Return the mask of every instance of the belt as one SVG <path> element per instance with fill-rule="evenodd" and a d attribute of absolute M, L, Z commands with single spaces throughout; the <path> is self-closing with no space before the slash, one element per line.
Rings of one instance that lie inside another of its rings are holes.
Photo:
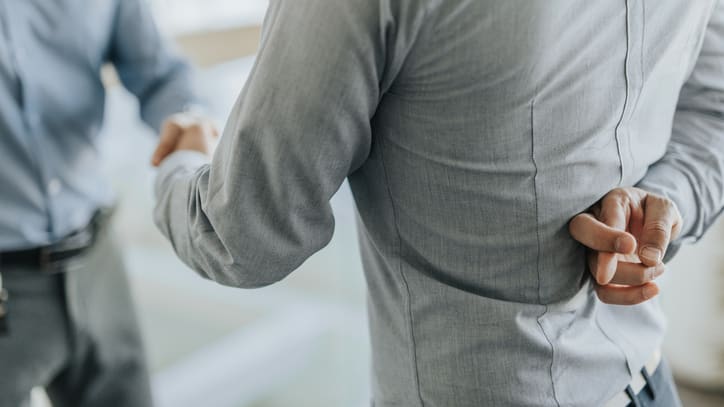
<path fill-rule="evenodd" d="M 5 268 L 12 267 L 19 267 L 51 273 L 62 271 L 65 269 L 59 266 L 64 262 L 82 254 L 93 246 L 99 233 L 113 214 L 113 209 L 102 209 L 96 211 L 87 225 L 65 237 L 60 241 L 51 245 L 29 249 L 14 251 L 0 252 L 0 272 Z M 10 296 L 7 290 L 2 286 L 2 274 L 0 273 L 0 336 L 8 333 L 8 303 Z"/>
<path fill-rule="evenodd" d="M 59 270 L 56 266 L 85 252 L 94 245 L 99 230 L 110 216 L 110 211 L 98 210 L 86 226 L 70 234 L 54 244 L 28 249 L 14 251 L 0 252 L 0 271 L 4 269 L 21 267 L 44 272 L 54 272 Z"/>
<path fill-rule="evenodd" d="M 633 401 L 632 398 L 643 390 L 648 383 L 650 376 L 652 376 L 660 365 L 662 358 L 660 350 L 656 350 L 653 355 L 640 371 L 633 375 L 632 379 L 626 388 L 605 404 L 605 407 L 626 407 Z"/>

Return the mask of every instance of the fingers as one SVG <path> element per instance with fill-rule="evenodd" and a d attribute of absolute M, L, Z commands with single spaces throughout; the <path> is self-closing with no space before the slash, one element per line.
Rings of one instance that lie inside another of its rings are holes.
<path fill-rule="evenodd" d="M 164 158 L 174 151 L 182 132 L 181 127 L 173 121 L 169 120 L 164 123 L 160 135 L 159 142 L 152 156 L 151 162 L 153 166 L 158 166 Z"/>
<path fill-rule="evenodd" d="M 634 252 L 636 247 L 636 240 L 632 235 L 622 230 L 609 226 L 598 220 L 593 215 L 586 213 L 582 213 L 573 218 L 569 224 L 569 231 L 575 240 L 592 250 L 612 253 L 629 254 Z"/>
<path fill-rule="evenodd" d="M 157 166 L 169 155 L 177 150 L 195 150 L 209 155 L 214 145 L 219 136 L 218 130 L 211 120 L 188 113 L 179 113 L 169 117 L 164 124 L 161 130 L 159 143 L 152 156 L 151 162 L 153 166 Z"/>
<path fill-rule="evenodd" d="M 210 155 L 213 150 L 217 137 L 217 133 L 212 125 L 208 123 L 196 123 L 183 129 L 182 134 L 175 148 L 177 150 L 188 150 L 200 152 L 204 154 Z"/>
<path fill-rule="evenodd" d="M 597 283 L 603 285 L 610 283 L 615 274 L 618 263 L 617 256 L 615 253 L 592 251 L 591 250 L 588 258 L 589 262 L 589 269 Z"/>
<path fill-rule="evenodd" d="M 610 192 L 596 205 L 591 209 L 592 214 L 582 214 L 575 217 L 569 224 L 569 231 L 576 240 L 589 248 L 588 261 L 589 268 L 596 282 L 596 293 L 604 303 L 623 305 L 635 305 L 655 297 L 659 292 L 658 286 L 652 281 L 664 273 L 665 267 L 662 262 L 666 250 L 671 240 L 677 237 L 682 227 L 682 220 L 674 203 L 670 200 L 636 188 L 620 188 Z M 624 261 L 631 258 L 633 262 Z"/>
<path fill-rule="evenodd" d="M 659 264 L 653 267 L 648 267 L 640 263 L 622 262 L 618 262 L 614 276 L 610 281 L 610 283 L 619 285 L 638 286 L 645 284 L 654 280 L 663 274 L 665 270 L 665 266 L 663 264 Z"/>
<path fill-rule="evenodd" d="M 670 241 L 680 229 L 681 222 L 681 218 L 673 202 L 666 198 L 649 194 L 646 199 L 645 206 L 644 222 L 640 238 L 640 243 L 639 256 L 643 264 L 651 267 L 656 265 L 662 261 L 667 247 Z"/>
<path fill-rule="evenodd" d="M 598 297 L 603 303 L 618 305 L 635 305 L 646 301 L 658 295 L 659 289 L 655 283 L 650 282 L 642 285 L 636 286 L 601 285 L 597 285 L 595 289 Z"/>
<path fill-rule="evenodd" d="M 629 213 L 629 197 L 624 190 L 615 190 L 605 196 L 597 207 L 595 219 L 614 229 L 623 231 L 627 229 Z M 615 276 L 618 265 L 618 256 L 614 253 L 609 252 L 598 255 L 594 266 L 590 267 L 597 282 L 602 285 L 610 283 Z M 630 245 L 622 248 L 620 243 L 614 242 L 614 249 L 618 250 L 623 249 L 623 253 L 631 253 L 635 248 L 630 246 L 631 243 L 635 244 L 635 239 L 626 239 L 625 245 Z M 618 239 L 618 235 L 614 238 Z"/>
<path fill-rule="evenodd" d="M 615 229 L 626 230 L 631 212 L 630 208 L 631 198 L 625 189 L 616 189 L 607 194 L 601 201 L 596 218 L 605 224 Z"/>

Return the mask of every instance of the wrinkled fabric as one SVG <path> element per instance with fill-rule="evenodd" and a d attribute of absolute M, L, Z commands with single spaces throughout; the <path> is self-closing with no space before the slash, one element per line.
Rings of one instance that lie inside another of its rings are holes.
<path fill-rule="evenodd" d="M 347 177 L 359 212 L 359 236 L 369 291 L 369 315 L 373 350 L 374 406 L 476 407 L 483 406 L 599 406 L 620 392 L 660 345 L 666 324 L 656 300 L 629 307 L 604 305 L 596 299 L 584 262 L 584 249 L 568 235 L 567 222 L 616 187 L 637 186 L 671 197 L 684 216 L 684 239 L 697 239 L 718 215 L 724 199 L 724 6 L 717 0 L 609 1 L 347 0 L 272 0 L 256 65 L 232 113 L 212 163 L 200 166 L 198 157 L 165 161 L 157 179 L 155 220 L 180 257 L 201 275 L 227 285 L 250 288 L 276 283 L 331 240 L 335 221 L 328 201 Z"/>
<path fill-rule="evenodd" d="M 198 103 L 194 97 L 189 66 L 164 43 L 157 30 L 145 0 L 0 0 L 0 166 L 0 251 L 23 249 L 54 243 L 75 230 L 85 226 L 97 208 L 111 204 L 113 196 L 107 182 L 100 173 L 101 159 L 98 149 L 99 134 L 104 114 L 105 91 L 100 75 L 101 68 L 106 62 L 114 65 L 123 84 L 139 98 L 141 115 L 148 124 L 157 130 L 168 115 L 182 111 L 188 105 Z"/>

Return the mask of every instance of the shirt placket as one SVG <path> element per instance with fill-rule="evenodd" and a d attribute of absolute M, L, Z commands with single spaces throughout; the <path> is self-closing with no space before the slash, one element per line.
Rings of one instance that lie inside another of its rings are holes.
<path fill-rule="evenodd" d="M 626 96 L 620 122 L 616 129 L 616 138 L 621 168 L 619 185 L 627 185 L 632 174 L 633 160 L 630 153 L 631 139 L 631 124 L 642 89 L 644 77 L 643 69 L 644 57 L 645 5 L 643 0 L 626 0 L 627 16 L 627 47 L 624 71 L 626 83 Z M 637 364 L 639 357 L 634 353 L 634 349 L 626 342 L 625 337 L 618 329 L 616 324 L 604 323 L 606 334 L 614 339 L 625 356 L 628 369 L 631 374 L 638 372 Z"/>
<path fill-rule="evenodd" d="M 626 86 L 626 96 L 620 121 L 616 129 L 616 138 L 620 163 L 620 176 L 619 185 L 626 185 L 632 173 L 633 159 L 630 153 L 631 149 L 631 124 L 636 107 L 643 88 L 645 15 L 645 0 L 626 0 L 627 14 L 627 44 L 624 71 Z"/>
<path fill-rule="evenodd" d="M 17 76 L 12 54 L 9 46 L 10 42 L 8 23 L 8 14 L 6 10 L 5 0 L 0 0 L 0 79 L 7 85 L 9 92 L 12 97 L 18 104 L 22 104 L 22 93 L 19 86 L 19 79 Z"/>
<path fill-rule="evenodd" d="M 29 151 L 29 156 L 34 157 L 33 164 L 37 179 L 45 196 L 45 206 L 48 219 L 48 233 L 51 239 L 55 239 L 55 218 L 53 208 L 53 197 L 59 192 L 60 182 L 57 178 L 53 177 L 50 162 L 43 147 L 41 119 L 39 106 L 36 102 L 32 86 L 33 81 L 24 76 L 31 75 L 31 67 L 40 61 L 30 61 L 26 49 L 32 45 L 31 39 L 23 37 L 23 22 L 27 17 L 22 13 L 28 11 L 20 4 L 7 5 L 7 0 L 0 0 L 0 11 L 3 15 L 4 34 L 8 57 L 8 65 L 11 75 L 14 75 L 18 98 L 17 102 L 23 115 L 22 119 L 26 130 L 26 137 L 24 144 Z"/>

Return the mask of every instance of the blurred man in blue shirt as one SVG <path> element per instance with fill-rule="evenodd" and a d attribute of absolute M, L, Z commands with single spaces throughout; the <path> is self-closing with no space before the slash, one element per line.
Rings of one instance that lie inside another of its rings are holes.
<path fill-rule="evenodd" d="M 140 100 L 140 115 L 153 129 L 182 132 L 206 122 L 183 112 L 197 102 L 191 87 L 189 64 L 171 51 L 159 35 L 145 0 L 28 0 L 22 1 L 0 0 L 0 189 L 0 273 L 2 284 L 0 299 L 0 407 L 13 407 L 27 403 L 31 388 L 44 385 L 55 406 L 149 406 L 151 400 L 143 352 L 118 249 L 105 230 L 107 219 L 104 209 L 112 206 L 113 196 L 106 181 L 99 175 L 98 133 L 103 120 L 105 91 L 99 72 L 104 63 L 113 63 L 122 82 Z"/>

